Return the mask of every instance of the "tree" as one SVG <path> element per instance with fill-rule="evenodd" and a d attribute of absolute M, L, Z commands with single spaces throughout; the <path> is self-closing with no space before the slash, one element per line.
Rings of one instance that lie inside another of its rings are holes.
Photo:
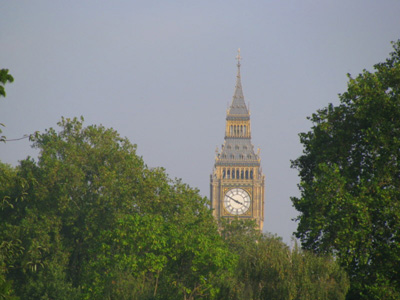
<path fill-rule="evenodd" d="M 335 300 L 344 299 L 349 287 L 348 278 L 345 272 L 331 256 L 327 255 L 318 256 L 308 251 L 301 250 L 296 245 L 292 250 L 277 237 L 269 234 L 262 234 L 254 229 L 255 223 L 245 222 L 238 220 L 225 225 L 222 233 L 232 252 L 239 254 L 235 276 L 223 282 L 219 299 L 251 300 L 266 299 L 287 300 L 291 299 L 306 300 L 311 299 L 328 300 Z"/>
<path fill-rule="evenodd" d="M 311 131 L 300 134 L 300 140 L 304 147 L 303 154 L 292 162 L 292 167 L 298 169 L 301 180 L 300 185 L 301 196 L 292 198 L 294 206 L 301 214 L 297 217 L 298 225 L 296 235 L 301 241 L 303 247 L 319 253 L 333 253 L 351 276 L 351 286 L 348 299 L 400 299 L 400 108 L 400 40 L 394 43 L 394 51 L 385 62 L 376 64 L 372 73 L 365 70 L 355 78 L 349 76 L 348 90 L 339 96 L 340 102 L 339 106 L 330 105 L 314 113 L 311 118 L 313 125 Z"/>
<path fill-rule="evenodd" d="M 171 180 L 162 168 L 148 168 L 136 153 L 136 147 L 125 138 L 121 138 L 116 131 L 95 125 L 83 127 L 83 118 L 63 119 L 59 123 L 60 131 L 50 128 L 43 133 L 30 136 L 39 152 L 38 162 L 28 157 L 15 168 L 3 166 L 6 172 L 0 174 L 0 199 L 4 199 L 0 212 L 0 241 L 18 240 L 21 253 L 13 257 L 13 262 L 5 258 L 0 264 L 6 268 L 5 276 L 21 299 L 184 299 L 191 300 L 197 297 L 215 299 L 218 280 L 230 275 L 234 265 L 235 255 L 231 254 L 218 233 L 217 226 L 207 206 L 208 201 L 199 195 L 198 190 L 191 188 L 179 180 Z"/>

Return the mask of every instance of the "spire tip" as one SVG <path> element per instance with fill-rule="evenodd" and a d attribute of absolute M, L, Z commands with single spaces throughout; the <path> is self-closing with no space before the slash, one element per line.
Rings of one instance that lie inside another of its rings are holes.
<path fill-rule="evenodd" d="M 237 64 L 239 68 L 240 66 L 240 61 L 242 58 L 240 54 L 240 48 L 238 48 L 238 56 L 237 54 L 236 58 L 238 62 Z"/>

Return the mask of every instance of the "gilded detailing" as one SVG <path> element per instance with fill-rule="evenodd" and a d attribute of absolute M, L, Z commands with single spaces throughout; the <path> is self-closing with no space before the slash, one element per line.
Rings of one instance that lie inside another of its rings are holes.
<path fill-rule="evenodd" d="M 251 138 L 250 120 L 245 121 L 241 120 L 227 120 L 226 124 L 225 137 L 236 138 Z"/>

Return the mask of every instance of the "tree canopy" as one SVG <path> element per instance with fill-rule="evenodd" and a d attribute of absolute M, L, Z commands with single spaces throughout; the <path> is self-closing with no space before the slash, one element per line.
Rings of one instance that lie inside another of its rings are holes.
<path fill-rule="evenodd" d="M 178 180 L 171 180 L 162 168 L 149 168 L 136 153 L 136 147 L 112 129 L 94 125 L 83 127 L 83 118 L 63 119 L 59 122 L 59 131 L 53 128 L 30 136 L 33 146 L 39 150 L 38 160 L 27 158 L 14 167 L 0 163 L 0 299 L 83 299 L 175 299 L 193 300 L 198 299 L 254 300 L 259 299 L 344 299 L 348 286 L 347 276 L 330 256 L 317 256 L 297 248 L 292 250 L 276 237 L 262 234 L 254 229 L 254 223 L 235 221 L 218 226 L 208 207 L 208 200 L 200 196 L 199 192 Z"/>
<path fill-rule="evenodd" d="M 330 255 L 315 256 L 312 252 L 301 250 L 295 242 L 291 249 L 276 236 L 269 234 L 261 234 L 254 229 L 255 223 L 237 221 L 224 225 L 223 236 L 232 252 L 237 253 L 239 257 L 238 264 L 236 268 L 236 277 L 223 281 L 219 299 L 235 299 L 239 300 L 260 299 L 288 300 L 293 299 L 303 300 L 316 299 L 344 300 L 349 287 L 349 281 L 347 275 Z"/>
<path fill-rule="evenodd" d="M 149 169 L 135 152 L 136 146 L 118 135 L 114 130 L 98 126 L 83 127 L 82 120 L 74 119 L 63 119 L 59 124 L 61 132 L 51 128 L 44 133 L 33 136 L 34 145 L 40 152 L 37 162 L 29 158 L 25 160 L 15 169 L 2 165 L 0 196 L 2 200 L 0 214 L 0 237 L 8 247 L 14 247 L 12 258 L 4 258 L 2 263 L 6 266 L 7 278 L 18 288 L 17 295 L 24 299 L 144 299 L 151 296 L 155 299 L 176 299 L 177 295 L 190 299 L 199 296 L 211 295 L 215 289 L 215 278 L 222 278 L 231 271 L 236 256 L 230 253 L 224 245 L 204 198 L 197 191 L 180 182 L 169 179 L 164 170 L 159 168 Z"/>
<path fill-rule="evenodd" d="M 349 273 L 351 280 L 351 288 L 348 299 L 400 299 L 400 103 L 400 40 L 393 44 L 394 50 L 385 62 L 376 64 L 373 72 L 364 71 L 354 79 L 349 74 L 348 90 L 339 96 L 340 104 L 336 106 L 331 104 L 313 114 L 310 119 L 314 125 L 309 132 L 299 134 L 304 147 L 303 154 L 292 162 L 292 167 L 298 169 L 301 180 L 300 186 L 301 196 L 292 198 L 294 206 L 300 213 L 296 235 L 301 241 L 303 247 L 323 254 L 332 253 Z"/>

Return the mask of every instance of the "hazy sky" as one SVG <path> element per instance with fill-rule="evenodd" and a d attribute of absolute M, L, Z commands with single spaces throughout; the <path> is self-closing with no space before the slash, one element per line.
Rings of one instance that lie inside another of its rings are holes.
<path fill-rule="evenodd" d="M 241 48 L 242 61 L 241 74 L 245 99 L 250 103 L 253 145 L 261 148 L 262 167 L 266 178 L 265 221 L 264 230 L 278 234 L 289 244 L 297 225 L 291 219 L 297 216 L 289 197 L 299 195 L 297 170 L 290 169 L 290 159 L 294 159 L 303 153 L 297 134 L 309 130 L 311 123 L 305 118 L 331 102 L 338 104 L 337 94 L 346 91 L 347 73 L 355 75 L 386 59 L 393 48 L 389 42 L 400 38 L 400 0 L 323 1 L 319 0 L 211 1 L 4 1 L 0 3 L 0 68 L 8 68 L 15 79 L 15 83 L 6 86 L 7 98 L 0 99 L 0 122 L 7 124 L 2 133 L 11 139 L 55 126 L 61 117 L 85 116 L 85 125 L 98 124 L 113 128 L 138 146 L 138 152 L 150 167 L 164 166 L 171 178 L 177 177 L 194 187 L 198 187 L 202 195 L 209 197 L 209 178 L 214 162 L 215 148 L 223 143 L 227 105 L 232 99 L 235 82 L 237 49 Z M 0 161 L 15 165 L 28 155 L 36 156 L 26 139 L 0 145 Z"/>

